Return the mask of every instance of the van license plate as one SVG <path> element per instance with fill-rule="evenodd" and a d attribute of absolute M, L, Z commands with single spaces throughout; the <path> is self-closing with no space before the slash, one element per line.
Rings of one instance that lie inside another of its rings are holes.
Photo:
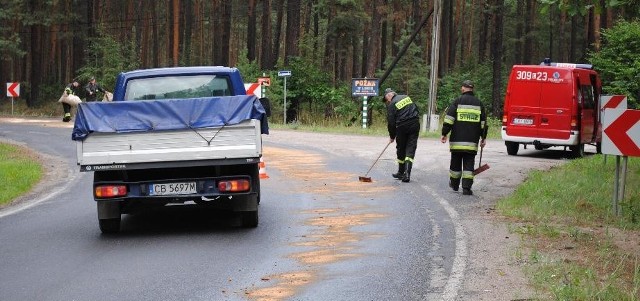
<path fill-rule="evenodd" d="M 513 124 L 522 125 L 532 125 L 533 123 L 533 119 L 513 118 Z"/>
<path fill-rule="evenodd" d="M 152 184 L 149 185 L 149 195 L 178 195 L 193 194 L 197 192 L 196 187 L 196 182 L 183 182 L 181 183 L 174 183 Z"/>

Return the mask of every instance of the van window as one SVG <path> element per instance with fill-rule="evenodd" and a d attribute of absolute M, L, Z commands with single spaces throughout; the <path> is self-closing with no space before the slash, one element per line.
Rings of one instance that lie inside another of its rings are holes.
<path fill-rule="evenodd" d="M 582 100 L 583 104 L 583 108 L 588 109 L 593 109 L 595 106 L 595 102 L 594 95 L 593 86 L 589 85 L 581 85 L 580 88 L 580 96 Z"/>
<path fill-rule="evenodd" d="M 206 74 L 208 75 L 180 75 L 132 79 L 127 82 L 125 100 L 171 99 L 182 98 L 194 98 L 218 96 L 231 96 L 230 86 L 228 77 Z"/>

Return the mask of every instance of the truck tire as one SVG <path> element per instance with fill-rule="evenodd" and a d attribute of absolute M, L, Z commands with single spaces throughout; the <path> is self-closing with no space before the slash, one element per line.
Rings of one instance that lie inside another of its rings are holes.
<path fill-rule="evenodd" d="M 580 142 L 580 144 L 572 146 L 570 146 L 571 156 L 574 158 L 580 158 L 584 157 L 584 144 L 581 144 Z"/>
<path fill-rule="evenodd" d="M 240 213 L 241 215 L 241 223 L 242 227 L 249 228 L 254 228 L 258 226 L 259 221 L 259 217 L 258 210 L 254 211 L 245 211 Z"/>
<path fill-rule="evenodd" d="M 508 155 L 512 155 L 513 156 L 517 155 L 517 154 L 519 147 L 519 143 L 507 141 L 505 143 L 507 150 Z"/>
<path fill-rule="evenodd" d="M 100 230 L 106 234 L 119 232 L 120 230 L 121 215 L 120 202 L 114 201 L 97 201 L 97 210 Z"/>
<path fill-rule="evenodd" d="M 111 218 L 107 219 L 99 219 L 99 225 L 100 229 L 103 234 L 110 234 L 117 233 L 121 230 L 120 229 L 121 218 Z"/>

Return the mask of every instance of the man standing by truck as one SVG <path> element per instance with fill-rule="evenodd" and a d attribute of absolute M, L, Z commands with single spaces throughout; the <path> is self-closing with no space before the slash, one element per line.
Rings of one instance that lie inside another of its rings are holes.
<path fill-rule="evenodd" d="M 449 141 L 451 155 L 450 166 L 450 178 L 449 185 L 454 191 L 458 191 L 461 183 L 463 190 L 463 195 L 473 195 L 471 188 L 474 178 L 473 172 L 475 163 L 475 159 L 478 149 L 478 142 L 480 139 L 480 147 L 485 147 L 487 134 L 486 113 L 484 107 L 481 101 L 475 97 L 473 92 L 474 86 L 473 82 L 469 80 L 465 80 L 462 84 L 461 90 L 462 95 L 453 101 L 453 102 L 448 108 L 444 119 L 442 131 L 441 142 L 446 143 L 448 134 L 451 133 L 450 142 Z"/>
<path fill-rule="evenodd" d="M 94 76 L 90 77 L 89 81 L 85 88 L 86 96 L 86 101 L 96 101 L 97 99 L 97 91 L 104 93 L 106 92 L 100 85 L 96 83 L 96 80 Z"/>
<path fill-rule="evenodd" d="M 74 78 L 71 83 L 67 84 L 64 91 L 64 95 L 68 96 L 72 95 L 79 96 L 79 92 L 81 91 L 81 87 L 80 86 L 78 78 Z M 65 122 L 69 122 L 71 119 L 71 105 L 68 103 L 62 102 L 62 103 L 64 114 L 62 121 Z"/>
<path fill-rule="evenodd" d="M 420 125 L 419 122 L 419 113 L 416 104 L 412 102 L 411 98 L 406 95 L 399 95 L 391 89 L 387 88 L 384 95 L 384 100 L 387 107 L 387 112 L 388 130 L 390 138 L 390 142 L 396 141 L 396 150 L 398 166 L 398 172 L 392 175 L 395 179 L 400 179 L 404 182 L 410 182 L 410 176 L 417 146 Z"/>

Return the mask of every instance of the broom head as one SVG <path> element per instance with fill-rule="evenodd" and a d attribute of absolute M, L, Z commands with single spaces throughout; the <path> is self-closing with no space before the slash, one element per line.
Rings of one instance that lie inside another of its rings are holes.
<path fill-rule="evenodd" d="M 488 164 L 485 164 L 481 166 L 473 171 L 473 175 L 476 175 L 490 168 Z"/>
<path fill-rule="evenodd" d="M 360 182 L 372 182 L 372 181 L 371 177 L 368 177 L 360 176 L 359 179 Z"/>

